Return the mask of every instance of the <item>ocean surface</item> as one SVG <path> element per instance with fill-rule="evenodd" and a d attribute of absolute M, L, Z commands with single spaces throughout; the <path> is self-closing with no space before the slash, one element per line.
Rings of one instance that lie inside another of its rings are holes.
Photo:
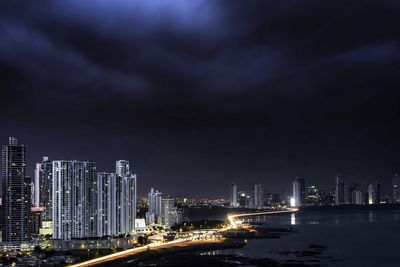
<path fill-rule="evenodd" d="M 294 227 L 299 232 L 288 234 L 276 239 L 262 239 L 250 240 L 245 247 L 239 249 L 215 251 L 208 252 L 214 254 L 234 254 L 254 258 L 269 258 L 278 260 L 299 259 L 295 254 L 281 252 L 296 251 L 308 251 L 311 244 L 327 247 L 323 254 L 318 260 L 323 266 L 337 266 L 374 267 L 381 266 L 400 267 L 400 210 L 354 211 L 305 211 L 294 214 L 290 214 L 270 216 L 259 216 L 251 220 L 265 223 L 261 227 Z"/>

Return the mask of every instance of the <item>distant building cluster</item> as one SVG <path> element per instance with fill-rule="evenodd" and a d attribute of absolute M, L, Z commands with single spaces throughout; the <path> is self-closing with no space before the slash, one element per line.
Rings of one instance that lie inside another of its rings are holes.
<path fill-rule="evenodd" d="M 361 183 L 354 183 L 350 185 L 346 184 L 340 174 L 335 177 L 335 189 L 327 193 L 327 190 L 318 189 L 315 185 L 307 186 L 304 178 L 296 177 L 293 183 L 293 193 L 290 199 L 290 205 L 295 207 L 304 206 L 335 205 L 342 205 L 346 204 L 359 205 L 368 205 L 386 203 L 400 203 L 400 192 L 399 188 L 400 180 L 397 174 L 393 176 L 393 190 L 392 199 L 388 196 L 382 197 L 381 192 L 381 187 L 378 181 L 364 185 Z"/>
<path fill-rule="evenodd" d="M 148 194 L 148 210 L 145 215 L 146 219 L 146 223 L 150 225 L 160 225 L 171 226 L 182 223 L 183 218 L 183 211 L 176 206 L 176 200 L 173 198 L 162 198 L 162 193 L 152 188 Z"/>
<path fill-rule="evenodd" d="M 376 181 L 372 183 L 365 184 L 359 183 L 346 184 L 341 175 L 337 175 L 334 180 L 334 190 L 329 190 L 321 189 L 314 185 L 307 185 L 305 177 L 297 177 L 293 180 L 291 194 L 286 198 L 276 193 L 266 193 L 263 184 L 254 184 L 252 193 L 246 193 L 244 190 L 238 189 L 237 184 L 233 183 L 230 188 L 230 207 L 255 208 L 260 208 L 277 206 L 289 206 L 293 207 L 310 206 L 343 205 L 347 204 L 356 205 L 367 205 L 387 203 L 400 203 L 400 175 L 394 174 L 392 181 L 392 187 L 393 189 L 392 196 L 382 196 L 380 183 Z"/>
<path fill-rule="evenodd" d="M 275 193 L 266 193 L 263 184 L 255 184 L 251 193 L 246 193 L 243 189 L 238 189 L 237 184 L 233 183 L 230 190 L 230 207 L 253 208 L 261 208 L 276 205 L 280 205 L 281 203 L 280 195 Z"/>

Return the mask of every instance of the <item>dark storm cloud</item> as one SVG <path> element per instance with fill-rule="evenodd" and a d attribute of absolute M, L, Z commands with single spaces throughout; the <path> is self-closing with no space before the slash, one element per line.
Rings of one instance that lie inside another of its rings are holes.
<path fill-rule="evenodd" d="M 44 1 L 40 3 L 17 1 L 0 4 L 0 35 L 1 115 L 7 130 L 2 132 L 2 140 L 12 132 L 36 143 L 35 161 L 43 152 L 59 157 L 95 158 L 102 166 L 118 157 L 133 157 L 141 174 L 148 179 L 144 186 L 160 184 L 170 191 L 163 179 L 174 181 L 206 181 L 221 180 L 214 193 L 233 181 L 263 181 L 275 189 L 288 184 L 293 175 L 305 175 L 315 182 L 328 187 L 335 172 L 348 173 L 349 179 L 385 179 L 399 169 L 400 160 L 396 157 L 400 144 L 398 140 L 400 56 L 399 6 L 396 1 L 365 1 L 361 4 L 350 1 L 288 1 L 284 3 L 271 1 Z M 30 137 L 29 132 L 36 132 L 36 138 Z M 45 141 L 58 145 L 57 150 Z"/>

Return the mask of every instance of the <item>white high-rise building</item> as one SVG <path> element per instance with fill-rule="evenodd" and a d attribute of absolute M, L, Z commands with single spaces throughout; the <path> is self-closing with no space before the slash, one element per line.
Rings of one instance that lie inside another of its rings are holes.
<path fill-rule="evenodd" d="M 152 224 L 159 223 L 159 218 L 161 214 L 161 203 L 162 193 L 152 188 L 151 189 L 148 195 L 148 211 L 146 214 L 146 220 L 147 224 Z"/>
<path fill-rule="evenodd" d="M 255 185 L 254 186 L 254 205 L 256 208 L 260 208 L 260 207 L 264 206 L 265 202 L 264 195 L 264 185 L 262 184 L 257 184 Z"/>
<path fill-rule="evenodd" d="M 44 207 L 43 216 L 43 221 L 52 221 L 52 181 L 53 183 L 52 174 L 53 174 L 52 167 L 53 166 L 52 161 L 50 161 L 48 157 L 43 157 L 43 161 L 36 164 L 35 172 L 34 187 L 34 206 L 39 207 Z"/>
<path fill-rule="evenodd" d="M 122 211 L 123 218 L 121 221 L 123 222 L 122 227 L 123 233 L 131 233 L 135 229 L 136 209 L 137 183 L 137 179 L 135 174 L 126 174 L 122 181 L 123 183 L 123 189 L 124 187 L 122 198 L 122 203 L 121 205 L 123 212 Z"/>
<path fill-rule="evenodd" d="M 181 213 L 179 212 L 175 206 L 175 200 L 173 199 L 162 199 L 161 204 L 161 210 L 162 224 L 166 226 L 173 226 L 177 224 L 181 223 L 182 219 Z"/>
<path fill-rule="evenodd" d="M 298 207 L 299 206 L 305 205 L 306 194 L 305 190 L 305 180 L 304 178 L 296 177 L 293 183 L 293 190 L 294 206 Z"/>
<path fill-rule="evenodd" d="M 359 205 L 364 203 L 363 200 L 363 194 L 361 190 L 357 189 L 353 191 L 352 192 L 352 204 L 354 204 Z"/>
<path fill-rule="evenodd" d="M 112 173 L 107 173 L 103 172 L 97 174 L 98 208 L 98 215 L 97 232 L 98 236 L 114 236 L 119 234 L 117 231 L 117 190 L 117 181 L 116 174 Z"/>
<path fill-rule="evenodd" d="M 72 160 L 74 161 L 55 160 L 52 164 L 53 171 L 52 198 L 53 203 L 52 214 L 53 223 L 52 224 L 53 238 L 66 240 L 74 238 L 97 237 L 97 187 L 96 166 L 94 162 L 80 161 Z"/>
<path fill-rule="evenodd" d="M 126 174 L 122 176 L 112 173 L 99 173 L 97 182 L 98 194 L 98 236 L 112 236 L 131 233 L 134 229 L 135 225 L 136 213 L 137 179 L 136 174 Z M 119 173 L 123 174 L 124 172 Z"/>
<path fill-rule="evenodd" d="M 137 197 L 136 188 L 137 184 L 136 182 L 137 178 L 136 175 L 131 173 L 130 169 L 130 165 L 129 161 L 125 160 L 119 160 L 116 162 L 117 194 L 117 211 L 116 218 L 117 232 L 121 234 L 129 233 L 134 230 L 135 221 L 136 217 L 136 195 Z"/>
<path fill-rule="evenodd" d="M 372 183 L 368 185 L 368 204 L 374 204 L 375 202 L 375 192 L 373 184 Z"/>
<path fill-rule="evenodd" d="M 116 175 L 122 177 L 126 176 L 126 175 L 130 174 L 129 161 L 125 160 L 119 160 L 117 161 L 116 162 Z"/>
<path fill-rule="evenodd" d="M 239 206 L 238 201 L 238 194 L 237 185 L 233 183 L 232 182 L 231 189 L 231 202 L 230 206 L 233 207 L 237 207 Z"/>

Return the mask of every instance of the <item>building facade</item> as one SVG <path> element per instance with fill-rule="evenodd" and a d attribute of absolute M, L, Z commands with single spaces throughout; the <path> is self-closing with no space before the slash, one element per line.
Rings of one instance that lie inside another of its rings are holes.
<path fill-rule="evenodd" d="M 162 202 L 161 201 L 162 197 L 162 193 L 152 188 L 148 194 L 148 211 L 146 214 L 146 220 L 147 224 L 153 224 L 162 223 L 160 222 L 161 210 L 161 206 Z"/>
<path fill-rule="evenodd" d="M 24 145 L 18 145 L 17 139 L 13 137 L 9 137 L 9 144 L 2 147 L 2 177 L 1 181 L 2 193 L 2 205 L 3 209 L 2 222 L 2 238 L 3 242 L 23 242 L 30 239 L 30 226 L 29 224 L 31 220 L 31 179 L 25 175 L 26 173 L 26 149 Z"/>
<path fill-rule="evenodd" d="M 136 203 L 137 205 L 136 198 L 137 194 L 136 191 L 137 183 L 137 179 L 135 174 L 128 174 L 123 178 L 123 182 L 125 190 L 124 189 L 122 198 L 123 216 L 123 226 L 122 233 L 131 233 L 135 229 L 136 209 Z"/>
<path fill-rule="evenodd" d="M 237 185 L 233 183 L 232 183 L 230 192 L 231 198 L 231 202 L 230 206 L 233 207 L 237 207 L 239 206 L 238 201 L 238 194 Z"/>
<path fill-rule="evenodd" d="M 53 203 L 52 212 L 53 223 L 52 224 L 53 238 L 67 240 L 74 238 L 97 237 L 97 187 L 96 164 L 93 162 L 72 160 L 72 161 L 56 160 L 52 162 L 53 173 L 52 196 Z"/>
<path fill-rule="evenodd" d="M 97 190 L 98 194 L 97 203 L 98 203 L 97 210 L 98 214 L 97 215 L 98 222 L 97 223 L 97 232 L 98 236 L 114 236 L 118 234 L 117 229 L 117 197 L 116 185 L 117 181 L 115 173 L 107 173 L 103 172 L 97 174 Z"/>
<path fill-rule="evenodd" d="M 137 178 L 135 174 L 127 173 L 125 172 L 129 170 L 129 162 L 120 160 L 116 162 L 116 169 L 117 173 L 98 173 L 97 178 L 97 210 L 98 214 L 97 219 L 97 236 L 113 236 L 126 234 L 130 234 L 135 228 L 137 197 Z"/>
<path fill-rule="evenodd" d="M 305 180 L 304 178 L 296 177 L 293 183 L 293 194 L 294 202 L 295 206 L 300 206 L 305 205 L 306 195 Z"/>
<path fill-rule="evenodd" d="M 375 198 L 375 192 L 373 184 L 369 184 L 368 187 L 368 204 L 374 204 Z"/>
<path fill-rule="evenodd" d="M 400 176 L 397 174 L 395 174 L 392 179 L 392 190 L 393 188 L 392 201 L 394 203 L 400 203 Z"/>
<path fill-rule="evenodd" d="M 130 169 L 129 165 L 130 165 L 129 161 L 125 160 L 120 160 L 116 161 L 116 175 L 120 177 L 124 177 L 129 174 L 130 174 Z"/>
<path fill-rule="evenodd" d="M 254 185 L 254 207 L 259 208 L 265 206 L 265 200 L 264 185 L 262 184 L 258 184 Z"/>
<path fill-rule="evenodd" d="M 161 209 L 162 225 L 170 227 L 180 223 L 182 222 L 182 215 L 181 211 L 178 210 L 175 204 L 175 199 L 162 199 L 161 202 Z"/>
<path fill-rule="evenodd" d="M 52 161 L 50 161 L 48 157 L 43 157 L 43 161 L 36 164 L 35 172 L 34 191 L 35 196 L 34 197 L 34 207 L 43 207 L 43 218 L 42 216 L 43 221 L 52 221 L 52 175 L 53 171 L 52 170 L 53 166 Z"/>
<path fill-rule="evenodd" d="M 306 199 L 306 205 L 312 206 L 316 206 L 320 204 L 319 201 L 319 191 L 317 187 L 315 186 L 308 186 L 306 192 L 307 190 Z"/>
<path fill-rule="evenodd" d="M 337 175 L 335 179 L 335 204 L 338 205 L 345 204 L 345 192 L 344 194 L 345 188 L 344 183 L 342 177 L 339 175 Z"/>

